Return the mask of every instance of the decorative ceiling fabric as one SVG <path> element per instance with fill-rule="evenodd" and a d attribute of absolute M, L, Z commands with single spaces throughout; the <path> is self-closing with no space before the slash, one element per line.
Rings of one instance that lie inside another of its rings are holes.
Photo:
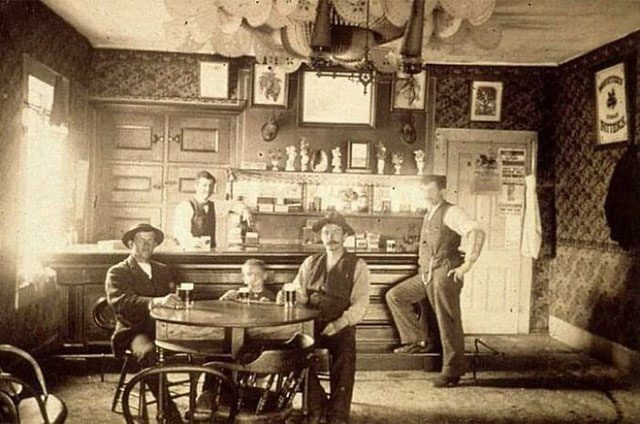
<path fill-rule="evenodd" d="M 415 22 L 417 5 L 423 6 L 422 60 L 428 59 L 429 50 L 445 49 L 464 43 L 471 43 L 480 48 L 488 50 L 497 48 L 502 37 L 501 28 L 490 21 L 497 0 L 329 0 L 332 13 L 332 24 L 336 29 L 332 49 L 332 56 L 338 64 L 370 60 L 379 72 L 390 73 L 397 72 L 405 27 L 410 18 Z M 203 53 L 213 53 L 228 57 L 254 56 L 258 62 L 284 68 L 286 72 L 294 72 L 304 62 L 309 62 L 313 52 L 310 44 L 319 0 L 164 0 L 170 19 L 163 24 L 167 39 L 181 40 L 181 48 L 195 48 Z"/>

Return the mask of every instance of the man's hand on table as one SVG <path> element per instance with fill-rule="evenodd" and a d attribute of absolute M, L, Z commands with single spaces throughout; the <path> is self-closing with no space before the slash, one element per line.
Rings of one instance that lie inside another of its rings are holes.
<path fill-rule="evenodd" d="M 171 293 L 163 297 L 154 298 L 150 303 L 150 309 L 157 307 L 162 307 L 174 309 L 180 309 L 184 307 L 183 303 L 179 297 L 175 293 Z"/>

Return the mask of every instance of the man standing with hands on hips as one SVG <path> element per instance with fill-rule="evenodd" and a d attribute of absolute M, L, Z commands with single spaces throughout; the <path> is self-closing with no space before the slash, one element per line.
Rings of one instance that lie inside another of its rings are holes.
<path fill-rule="evenodd" d="M 309 389 L 310 423 L 319 424 L 326 414 L 329 424 L 348 423 L 355 378 L 356 352 L 355 326 L 363 319 L 369 303 L 370 275 L 366 262 L 354 254 L 346 251 L 344 245 L 346 236 L 355 232 L 340 213 L 332 213 L 312 226 L 313 230 L 320 233 L 324 250 L 305 259 L 292 285 L 297 287 L 297 302 L 319 310 L 319 316 L 314 324 L 316 346 L 328 348 L 331 357 L 330 384 L 330 398 L 328 399 L 319 381 L 315 370 L 309 370 Z M 283 301 L 283 291 L 278 294 L 279 304 Z"/>
<path fill-rule="evenodd" d="M 471 219 L 457 206 L 447 202 L 444 198 L 446 186 L 445 176 L 427 175 L 423 178 L 424 190 L 428 211 L 424 218 L 420 236 L 419 257 L 419 274 L 400 283 L 387 292 L 386 299 L 400 335 L 402 345 L 394 350 L 395 353 L 416 353 L 433 351 L 438 338 L 442 346 L 443 360 L 442 374 L 434 382 L 434 387 L 449 387 L 457 385 L 460 377 L 466 372 L 464 338 L 461 315 L 460 295 L 463 285 L 463 277 L 471 268 L 480 254 L 484 240 L 484 233 L 479 227 L 477 222 Z M 413 304 L 423 301 L 427 297 L 437 319 L 437 328 L 422 328 L 413 309 Z M 468 237 L 467 251 L 464 257 L 459 249 L 462 237 Z"/>

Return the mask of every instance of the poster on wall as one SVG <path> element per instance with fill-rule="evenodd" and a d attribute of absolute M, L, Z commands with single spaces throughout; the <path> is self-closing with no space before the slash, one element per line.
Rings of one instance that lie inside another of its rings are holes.
<path fill-rule="evenodd" d="M 499 155 L 501 184 L 501 188 L 498 203 L 498 213 L 503 216 L 514 215 L 522 215 L 524 210 L 524 180 L 526 169 L 526 150 L 522 149 L 499 149 Z"/>
<path fill-rule="evenodd" d="M 496 194 L 500 193 L 500 175 L 497 161 L 495 155 L 490 153 L 479 154 L 474 161 L 474 168 L 472 186 L 472 192 L 475 194 Z"/>
<path fill-rule="evenodd" d="M 628 101 L 628 73 L 626 67 L 632 63 L 635 59 L 626 63 L 623 59 L 614 64 L 606 63 L 599 66 L 594 75 L 596 114 L 596 148 L 608 147 L 629 141 L 630 127 L 630 116 L 631 105 Z"/>

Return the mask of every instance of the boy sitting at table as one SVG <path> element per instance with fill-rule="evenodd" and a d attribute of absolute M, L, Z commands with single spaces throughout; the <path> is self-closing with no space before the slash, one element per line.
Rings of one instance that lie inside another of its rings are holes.
<path fill-rule="evenodd" d="M 270 302 L 274 302 L 276 298 L 276 294 L 265 286 L 265 281 L 267 276 L 266 265 L 262 260 L 254 259 L 249 259 L 243 264 L 242 269 L 243 279 L 245 287 L 230 290 L 224 293 L 219 300 L 239 300 L 241 293 L 248 293 L 248 301 Z"/>

